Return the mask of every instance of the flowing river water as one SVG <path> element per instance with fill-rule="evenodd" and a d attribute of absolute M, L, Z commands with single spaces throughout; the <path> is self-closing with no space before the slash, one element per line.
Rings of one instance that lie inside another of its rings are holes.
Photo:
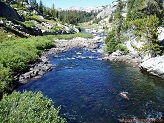
<path fill-rule="evenodd" d="M 148 74 L 144 72 L 141 72 L 139 68 L 129 64 L 121 62 L 112 62 L 105 60 L 98 60 L 103 56 L 95 50 L 92 50 L 84 48 L 74 48 L 68 51 L 48 56 L 51 64 L 55 64 L 56 66 L 52 71 L 48 72 L 41 78 L 29 81 L 26 85 L 21 86 L 16 90 L 21 92 L 25 90 L 30 91 L 40 91 L 46 96 L 52 99 L 54 102 L 55 107 L 61 106 L 60 115 L 65 118 L 66 118 L 69 123 L 115 123 L 124 122 L 130 120 L 134 122 L 141 121 L 147 122 L 164 118 L 164 80 L 154 76 Z M 118 94 L 125 91 L 129 99 L 129 100 L 124 98 Z"/>

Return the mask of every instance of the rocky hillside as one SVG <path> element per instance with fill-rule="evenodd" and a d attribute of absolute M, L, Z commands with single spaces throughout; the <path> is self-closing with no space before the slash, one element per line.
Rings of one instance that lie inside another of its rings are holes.
<path fill-rule="evenodd" d="M 113 1 L 115 2 L 111 2 L 113 3 L 108 5 L 102 6 L 97 15 L 94 19 L 88 22 L 82 24 L 81 26 L 86 27 L 84 28 L 88 28 L 93 32 L 97 32 L 95 31 L 99 32 L 108 34 L 107 33 L 112 29 L 112 24 L 111 19 L 113 16 L 113 14 L 116 9 L 118 3 L 117 1 Z M 125 6 L 124 10 L 124 14 L 123 15 L 125 16 L 127 12 L 127 8 Z M 127 0 L 123 0 L 123 2 L 126 6 L 127 3 Z"/>
<path fill-rule="evenodd" d="M 21 21 L 22 19 L 18 13 L 14 10 L 15 9 L 10 6 L 8 6 L 0 0 L 0 17 L 8 18 L 13 20 L 17 20 Z"/>
<path fill-rule="evenodd" d="M 102 12 L 98 14 L 98 16 L 102 15 L 102 19 L 101 20 L 97 22 L 97 24 L 102 25 L 106 25 L 110 24 L 111 28 L 106 28 L 110 31 L 106 39 L 106 50 L 110 55 L 111 53 L 111 57 L 116 57 L 113 59 L 117 59 L 117 56 L 121 56 L 127 54 L 128 54 L 128 58 L 131 57 L 131 58 L 139 60 L 142 64 L 141 65 L 143 69 L 145 69 L 152 74 L 161 76 L 162 78 L 164 74 L 164 70 L 162 66 L 163 64 L 162 60 L 163 62 L 164 48 L 164 38 L 163 17 L 164 19 L 163 12 L 163 1 L 161 0 L 148 0 L 150 1 L 144 0 L 133 0 L 135 1 L 127 0 L 117 0 L 117 2 L 113 2 L 111 6 L 107 9 L 107 13 L 109 13 L 110 17 L 106 17 L 104 18 L 108 18 L 108 22 L 104 22 L 103 14 L 106 15 Z"/>
<path fill-rule="evenodd" d="M 36 36 L 38 35 L 57 34 L 67 34 L 79 32 L 79 30 L 74 26 L 70 24 L 64 23 L 64 24 L 60 21 L 59 20 L 54 18 L 53 20 L 50 16 L 51 15 L 47 15 L 42 12 L 38 11 L 38 9 L 34 8 L 27 2 L 23 2 L 21 6 L 19 6 L 19 4 L 17 2 L 13 1 L 9 4 L 8 4 L 4 2 L 0 1 L 0 31 L 1 29 L 0 35 L 2 40 L 1 41 L 1 42 L 8 39 L 14 39 L 20 37 L 28 37 L 32 35 Z"/>
<path fill-rule="evenodd" d="M 96 18 L 89 22 L 83 23 L 82 27 L 83 26 L 89 29 L 91 32 L 104 33 L 108 34 L 108 35 L 105 41 L 106 45 L 104 48 L 109 54 L 105 59 L 131 62 L 135 62 L 140 63 L 141 68 L 152 74 L 159 76 L 164 78 L 164 71 L 163 66 L 164 62 L 164 25 L 163 6 L 164 4 L 162 0 L 156 0 L 153 2 L 152 0 L 146 1 L 148 0 L 134 0 L 133 2 L 130 0 L 118 0 L 109 5 L 105 6 L 98 14 Z"/>

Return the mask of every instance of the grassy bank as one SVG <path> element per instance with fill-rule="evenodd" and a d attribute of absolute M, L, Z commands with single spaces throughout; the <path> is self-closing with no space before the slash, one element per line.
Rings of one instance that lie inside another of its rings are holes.
<path fill-rule="evenodd" d="M 93 36 L 88 34 L 76 33 L 78 34 L 62 35 L 56 35 L 42 36 L 32 37 L 25 39 L 24 38 L 17 40 L 9 41 L 5 41 L 0 44 L 0 95 L 2 95 L 2 93 L 9 92 L 13 90 L 13 76 L 19 73 L 25 72 L 27 69 L 27 65 L 36 61 L 40 53 L 44 51 L 44 49 L 48 49 L 52 47 L 53 47 L 54 41 L 54 40 L 59 39 L 71 39 L 75 37 L 79 37 L 90 38 Z"/>

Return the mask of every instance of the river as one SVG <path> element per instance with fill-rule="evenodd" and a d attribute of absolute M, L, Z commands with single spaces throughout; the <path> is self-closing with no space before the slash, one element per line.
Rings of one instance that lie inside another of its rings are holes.
<path fill-rule="evenodd" d="M 122 62 L 112 62 L 105 60 L 98 60 L 103 56 L 97 52 L 97 49 L 92 50 L 85 48 L 74 48 L 69 51 L 49 56 L 50 63 L 56 65 L 52 71 L 48 72 L 41 78 L 37 79 L 29 80 L 27 84 L 22 86 L 18 87 L 17 91 L 23 92 L 24 90 L 31 91 L 40 91 L 46 96 L 52 99 L 54 102 L 55 107 L 61 106 L 60 116 L 66 118 L 69 123 L 118 123 L 122 121 L 132 119 L 137 121 L 145 119 L 145 121 L 149 121 L 153 119 L 157 120 L 164 117 L 164 80 L 160 78 L 150 75 L 144 72 L 141 72 L 139 68 L 129 64 Z M 125 91 L 129 99 L 129 100 L 124 98 L 118 94 Z"/>

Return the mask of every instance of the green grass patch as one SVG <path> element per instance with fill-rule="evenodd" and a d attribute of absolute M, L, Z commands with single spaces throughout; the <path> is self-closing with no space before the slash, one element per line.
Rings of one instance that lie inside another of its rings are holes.
<path fill-rule="evenodd" d="M 24 24 L 26 27 L 30 28 L 34 26 L 36 26 L 30 21 L 25 21 Z"/>
<path fill-rule="evenodd" d="M 64 39 L 62 38 L 66 39 L 67 40 L 72 39 L 76 37 L 89 38 L 93 38 L 93 35 L 92 34 L 78 33 L 74 33 L 76 34 L 72 34 L 58 35 L 55 37 L 58 39 Z M 65 37 L 63 37 L 63 36 L 64 36 Z"/>
<path fill-rule="evenodd" d="M 31 16 L 26 16 L 24 17 L 28 20 L 34 20 L 40 23 L 44 22 L 44 20 L 42 20 L 39 16 L 35 15 Z"/>
<path fill-rule="evenodd" d="M 39 53 L 43 51 L 45 49 L 49 48 L 53 46 L 53 41 L 52 37 L 45 37 L 47 36 L 42 37 L 38 36 L 39 37 L 31 37 L 27 39 L 22 39 L 10 41 L 5 41 L 0 44 L 0 71 L 5 71 L 1 73 L 0 74 L 0 92 L 4 93 L 5 92 L 9 90 L 10 90 L 9 84 L 10 85 L 11 85 L 11 81 L 8 80 L 11 79 L 12 79 L 10 75 L 14 75 L 21 72 L 26 71 L 27 67 L 28 64 L 35 61 L 38 57 Z M 6 76 L 8 77 L 4 77 L 4 75 Z"/>
<path fill-rule="evenodd" d="M 71 39 L 75 37 L 91 38 L 93 36 L 89 34 L 77 33 L 76 34 L 62 35 L 56 35 L 42 36 L 32 37 L 25 39 L 24 38 L 16 40 L 10 41 L 5 41 L 1 43 L 0 44 L 0 71 L 3 71 L 1 72 L 0 73 L 0 93 L 8 92 L 8 90 L 12 90 L 11 89 L 10 85 L 12 85 L 11 79 L 12 81 L 12 76 L 17 75 L 15 74 L 27 71 L 27 65 L 36 61 L 40 53 L 44 51 L 44 49 L 48 49 L 54 46 L 54 40 L 59 39 Z"/>

